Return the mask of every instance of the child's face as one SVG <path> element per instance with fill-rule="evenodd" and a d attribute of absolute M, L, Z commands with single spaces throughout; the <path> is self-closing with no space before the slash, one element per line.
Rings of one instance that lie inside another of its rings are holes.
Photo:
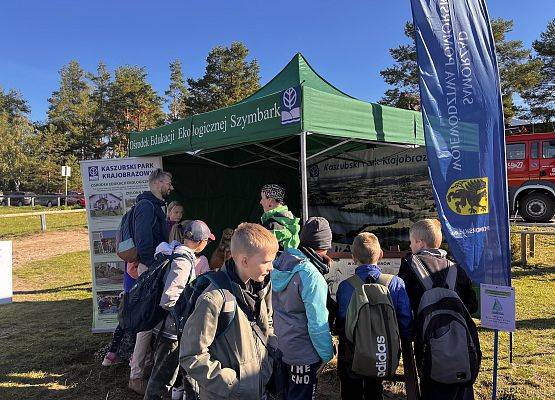
<path fill-rule="evenodd" d="M 180 222 L 183 216 L 183 208 L 180 206 L 174 206 L 171 210 L 168 215 L 168 219 L 173 222 Z"/>
<path fill-rule="evenodd" d="M 267 198 L 265 194 L 261 192 L 261 198 L 260 203 L 265 213 L 271 210 L 276 207 L 275 199 Z"/>
<path fill-rule="evenodd" d="M 208 243 L 208 239 L 204 240 L 202 240 L 199 244 L 199 246 L 195 249 L 195 253 L 200 253 L 204 250 Z"/>
<path fill-rule="evenodd" d="M 413 235 L 410 235 L 410 247 L 413 254 L 414 254 L 427 247 L 425 243 L 425 242 L 420 239 L 415 238 Z"/>
<path fill-rule="evenodd" d="M 239 262 L 237 263 L 240 269 L 240 276 L 245 282 L 249 279 L 258 282 L 263 282 L 266 277 L 273 270 L 273 264 L 276 254 L 277 253 L 273 251 L 261 250 L 251 255 L 241 254 L 239 256 Z"/>

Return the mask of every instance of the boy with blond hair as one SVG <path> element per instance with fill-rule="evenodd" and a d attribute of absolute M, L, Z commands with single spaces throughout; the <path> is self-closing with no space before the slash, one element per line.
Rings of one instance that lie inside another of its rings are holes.
<path fill-rule="evenodd" d="M 242 223 L 236 229 L 231 239 L 231 258 L 219 272 L 225 274 L 229 280 L 229 288 L 219 288 L 212 284 L 201 294 L 196 302 L 195 309 L 185 323 L 180 346 L 180 363 L 190 377 L 198 383 L 200 399 L 223 399 L 234 398 L 260 400 L 265 394 L 265 387 L 271 377 L 272 363 L 266 347 L 275 347 L 276 339 L 273 332 L 270 272 L 278 249 L 278 244 L 274 235 L 260 225 L 249 223 Z M 224 331 L 218 331 L 218 323 L 220 315 L 235 309 L 234 317 Z"/>
<path fill-rule="evenodd" d="M 355 290 L 348 280 L 344 280 L 339 285 L 336 296 L 339 307 L 338 311 L 337 322 L 339 334 L 338 373 L 341 385 L 341 398 L 345 400 L 359 400 L 383 399 L 383 388 L 381 379 L 358 376 L 352 372 L 351 359 L 349 355 L 351 345 L 345 335 L 345 324 L 348 307 Z M 383 284 L 381 269 L 377 265 L 378 261 L 384 256 L 378 239 L 373 233 L 363 232 L 356 236 L 351 247 L 352 258 L 359 265 L 355 270 L 355 274 L 363 283 L 378 283 Z M 389 276 L 385 283 L 389 281 L 387 285 L 396 314 L 401 336 L 409 338 L 412 319 L 409 301 L 403 280 L 396 276 Z"/>
<path fill-rule="evenodd" d="M 425 270 L 425 275 L 431 279 L 430 284 L 431 288 L 447 288 L 451 267 L 456 268 L 456 274 L 452 274 L 455 279 L 453 288 L 470 314 L 477 311 L 478 305 L 475 292 L 472 287 L 472 283 L 465 270 L 458 265 L 447 260 L 446 251 L 439 248 L 442 242 L 441 222 L 436 219 L 423 219 L 415 223 L 410 229 L 409 235 L 410 239 L 410 246 L 412 254 L 402 259 L 398 275 L 405 281 L 410 302 L 415 318 L 418 314 L 419 308 L 422 297 L 427 290 L 417 274 L 422 275 L 422 272 L 418 272 L 422 266 Z M 421 376 L 421 399 L 427 400 L 433 399 L 450 400 L 474 399 L 472 385 L 454 384 L 444 384 L 436 382 L 432 382 Z M 421 363 L 418 356 L 423 352 L 416 345 L 415 352 L 417 359 L 417 365 Z"/>

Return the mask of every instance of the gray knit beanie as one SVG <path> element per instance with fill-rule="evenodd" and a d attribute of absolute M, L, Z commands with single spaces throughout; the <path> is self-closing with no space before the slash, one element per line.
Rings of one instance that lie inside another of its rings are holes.
<path fill-rule="evenodd" d="M 332 245 L 332 232 L 328 221 L 322 217 L 310 217 L 303 227 L 300 236 L 300 245 L 314 250 L 323 249 L 331 249 Z"/>

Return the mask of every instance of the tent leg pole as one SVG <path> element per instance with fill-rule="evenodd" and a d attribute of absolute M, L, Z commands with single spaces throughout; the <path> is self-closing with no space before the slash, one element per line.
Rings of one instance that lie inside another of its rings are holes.
<path fill-rule="evenodd" d="M 302 214 L 302 220 L 304 224 L 308 218 L 308 202 L 307 167 L 307 132 L 301 132 L 300 139 L 300 152 L 301 186 L 301 192 Z"/>

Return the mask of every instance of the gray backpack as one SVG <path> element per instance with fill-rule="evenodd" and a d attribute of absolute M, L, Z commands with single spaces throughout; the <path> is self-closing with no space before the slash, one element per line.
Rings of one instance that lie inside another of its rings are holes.
<path fill-rule="evenodd" d="M 424 287 L 425 291 L 420 301 L 416 318 L 416 328 L 415 351 L 417 363 L 421 376 L 425 379 L 444 384 L 466 384 L 474 382 L 479 372 L 481 357 L 478 335 L 476 326 L 468 311 L 455 290 L 457 275 L 457 266 L 446 259 L 448 269 L 444 284 L 440 286 L 435 286 L 428 270 L 419 257 L 413 255 L 411 265 L 414 272 Z"/>
<path fill-rule="evenodd" d="M 354 289 L 348 308 L 346 317 L 345 330 L 346 338 L 352 343 L 352 362 L 351 370 L 356 374 L 367 377 L 386 379 L 390 378 L 395 374 L 400 358 L 400 338 L 396 314 L 388 288 L 393 276 L 388 274 L 381 274 L 376 282 L 369 276 L 369 281 L 365 282 L 355 275 L 347 280 Z"/>

